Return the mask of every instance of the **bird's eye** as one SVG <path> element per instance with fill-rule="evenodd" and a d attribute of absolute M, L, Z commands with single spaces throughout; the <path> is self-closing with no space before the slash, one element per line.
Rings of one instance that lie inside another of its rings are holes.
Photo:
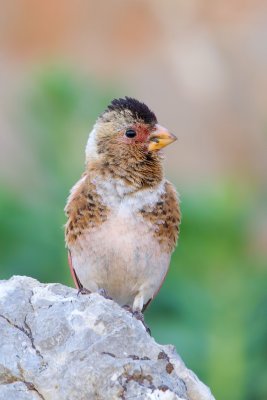
<path fill-rule="evenodd" d="M 125 133 L 126 137 L 130 138 L 134 138 L 136 136 L 136 132 L 132 129 L 128 129 Z"/>

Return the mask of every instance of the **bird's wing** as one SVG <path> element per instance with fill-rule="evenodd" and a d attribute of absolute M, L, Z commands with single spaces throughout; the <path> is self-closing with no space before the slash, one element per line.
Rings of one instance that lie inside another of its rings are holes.
<path fill-rule="evenodd" d="M 166 181 L 165 184 L 165 190 L 160 199 L 156 204 L 152 206 L 144 207 L 140 212 L 144 219 L 150 222 L 150 224 L 155 227 L 154 236 L 158 241 L 161 247 L 162 251 L 171 254 L 175 247 L 178 238 L 179 230 L 179 226 L 181 217 L 180 210 L 177 193 L 174 187 L 170 182 Z"/>
<path fill-rule="evenodd" d="M 160 200 L 152 207 L 145 208 L 140 211 L 144 219 L 149 221 L 155 228 L 154 236 L 158 241 L 161 247 L 162 251 L 171 254 L 175 248 L 179 233 L 179 228 L 181 217 L 180 208 L 176 191 L 174 187 L 170 182 L 166 181 L 165 186 L 165 191 L 162 195 Z M 161 283 L 151 299 L 143 306 L 143 312 L 159 291 L 165 279 L 167 271 Z"/>
<path fill-rule="evenodd" d="M 72 248 L 79 242 L 79 240 L 85 231 L 87 232 L 102 224 L 106 220 L 108 212 L 107 207 L 102 204 L 100 196 L 96 192 L 95 186 L 91 181 L 89 175 L 84 175 L 74 186 L 71 191 L 65 208 L 65 212 L 68 218 L 65 227 L 65 239 L 69 254 L 69 264 L 72 276 L 76 285 L 79 289 L 83 287 L 77 275 L 72 261 L 71 252 Z"/>

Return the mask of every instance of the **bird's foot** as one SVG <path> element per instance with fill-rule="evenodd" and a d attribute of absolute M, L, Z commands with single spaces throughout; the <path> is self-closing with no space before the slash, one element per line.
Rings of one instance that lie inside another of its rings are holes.
<path fill-rule="evenodd" d="M 99 294 L 106 299 L 112 300 L 113 299 L 109 296 L 108 295 L 105 289 L 103 288 L 99 288 L 101 289 L 98 289 L 97 293 Z"/>
<path fill-rule="evenodd" d="M 144 319 L 144 316 L 142 312 L 137 310 L 133 312 L 133 316 L 138 320 L 141 321 L 146 330 L 146 331 L 151 337 L 151 331 L 147 324 L 146 323 Z"/>
<path fill-rule="evenodd" d="M 132 314 L 134 313 L 132 307 L 126 304 L 127 305 L 125 305 L 121 307 Z"/>
<path fill-rule="evenodd" d="M 78 297 L 81 293 L 81 295 L 88 295 L 92 293 L 92 292 L 84 287 L 80 287 L 82 288 L 79 288 L 77 295 Z"/>
<path fill-rule="evenodd" d="M 132 307 L 128 305 L 123 305 L 122 308 L 131 313 L 137 320 L 141 321 L 146 330 L 146 331 L 151 337 L 151 331 L 150 329 L 145 322 L 143 313 L 142 312 L 137 310 L 138 311 L 133 311 Z"/>

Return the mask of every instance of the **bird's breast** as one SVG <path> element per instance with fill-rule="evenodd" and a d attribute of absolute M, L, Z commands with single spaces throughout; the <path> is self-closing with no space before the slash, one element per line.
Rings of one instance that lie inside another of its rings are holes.
<path fill-rule="evenodd" d="M 103 286 L 113 298 L 118 302 L 122 304 L 129 304 L 136 294 L 142 285 L 147 285 L 152 293 L 156 291 L 166 273 L 169 263 L 170 255 L 163 252 L 154 236 L 154 227 L 129 207 L 123 204 L 114 212 L 110 213 L 109 217 L 101 226 L 89 231 L 83 233 L 78 242 L 71 251 L 75 268 L 80 280 L 84 286 L 93 291 Z"/>

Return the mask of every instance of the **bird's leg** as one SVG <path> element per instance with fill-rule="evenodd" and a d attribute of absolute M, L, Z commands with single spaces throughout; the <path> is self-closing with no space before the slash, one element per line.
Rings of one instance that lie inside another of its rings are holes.
<path fill-rule="evenodd" d="M 144 317 L 144 316 L 141 310 L 142 310 L 144 301 L 143 300 L 143 295 L 139 293 L 136 297 L 135 296 L 134 302 L 132 307 L 128 305 L 124 305 L 123 308 L 131 313 L 137 320 L 141 321 L 146 330 L 146 331 L 151 337 L 151 331 L 150 329 L 145 322 Z"/>

